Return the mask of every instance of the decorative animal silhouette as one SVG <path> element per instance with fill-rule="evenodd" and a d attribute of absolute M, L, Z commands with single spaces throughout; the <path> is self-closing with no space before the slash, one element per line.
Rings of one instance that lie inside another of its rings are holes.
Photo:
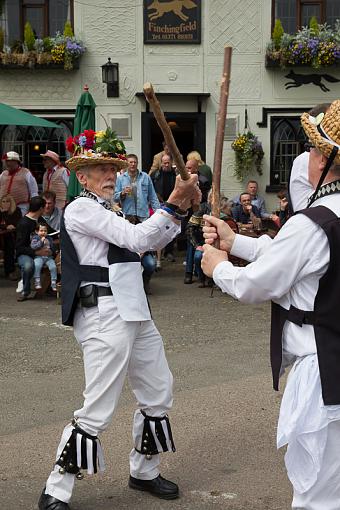
<path fill-rule="evenodd" d="M 190 0 L 172 0 L 165 2 L 159 2 L 158 0 L 154 0 L 148 7 L 148 9 L 154 9 L 155 12 L 148 14 L 150 20 L 155 20 L 163 16 L 165 13 L 172 12 L 179 17 L 184 21 L 186 21 L 190 18 L 182 12 L 183 8 L 190 9 L 197 7 L 194 1 Z"/>
<path fill-rule="evenodd" d="M 322 81 L 324 78 L 327 82 L 334 83 L 340 82 L 339 80 L 330 75 L 326 74 L 309 74 L 311 75 L 297 74 L 291 70 L 288 75 L 285 75 L 286 78 L 293 80 L 289 82 L 285 83 L 286 90 L 299 87 L 305 84 L 313 84 L 320 87 L 323 92 L 327 92 L 330 91 Z"/>

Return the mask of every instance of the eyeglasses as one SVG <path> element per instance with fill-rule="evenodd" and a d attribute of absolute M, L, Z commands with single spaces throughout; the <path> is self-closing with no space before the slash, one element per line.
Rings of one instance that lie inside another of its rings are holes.
<path fill-rule="evenodd" d="M 304 147 L 305 151 L 310 152 L 311 149 L 315 148 L 315 144 L 314 146 L 313 144 L 309 142 L 305 144 Z"/>

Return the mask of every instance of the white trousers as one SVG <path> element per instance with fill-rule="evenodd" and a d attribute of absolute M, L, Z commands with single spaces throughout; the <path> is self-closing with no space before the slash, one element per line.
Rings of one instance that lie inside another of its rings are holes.
<path fill-rule="evenodd" d="M 164 416 L 171 407 L 173 402 L 172 389 L 173 379 L 166 360 L 162 339 L 153 321 L 135 322 L 127 322 L 122 320 L 118 313 L 117 308 L 112 296 L 98 298 L 98 307 L 76 309 L 74 324 L 74 334 L 83 352 L 85 376 L 84 406 L 75 412 L 74 416 L 78 421 L 79 427 L 89 434 L 96 436 L 105 430 L 109 424 L 118 403 L 126 375 L 127 374 L 139 408 L 144 410 L 147 415 L 160 417 Z M 57 464 L 48 479 L 46 485 L 46 493 L 68 503 L 71 497 L 75 479 L 75 475 L 68 473 L 60 474 Z M 158 477 L 159 455 L 155 455 L 149 460 L 134 449 L 130 452 L 130 472 L 133 477 L 148 480 Z M 134 445 L 141 444 L 144 418 L 138 409 L 134 415 L 133 436 Z M 57 452 L 57 460 L 71 434 L 73 426 L 69 424 L 65 428 Z"/>
<path fill-rule="evenodd" d="M 301 494 L 294 490 L 294 494 L 292 506 L 293 510 L 340 510 L 340 421 L 329 422 L 326 446 L 316 483 L 308 490 Z"/>

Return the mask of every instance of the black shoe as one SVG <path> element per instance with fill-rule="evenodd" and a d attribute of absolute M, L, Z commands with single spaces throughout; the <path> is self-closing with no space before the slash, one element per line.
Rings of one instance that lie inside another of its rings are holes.
<path fill-rule="evenodd" d="M 186 284 L 190 284 L 194 283 L 192 281 L 192 274 L 188 272 L 186 273 L 185 274 L 184 283 Z"/>
<path fill-rule="evenodd" d="M 45 489 L 44 489 L 40 497 L 38 505 L 39 510 L 70 510 L 70 508 L 68 504 L 62 501 L 47 494 L 45 494 Z"/>
<path fill-rule="evenodd" d="M 130 488 L 142 491 L 146 491 L 159 498 L 169 500 L 178 498 L 179 494 L 178 486 L 174 483 L 165 479 L 160 475 L 158 477 L 152 480 L 141 480 L 130 476 L 129 481 L 129 486 Z"/>

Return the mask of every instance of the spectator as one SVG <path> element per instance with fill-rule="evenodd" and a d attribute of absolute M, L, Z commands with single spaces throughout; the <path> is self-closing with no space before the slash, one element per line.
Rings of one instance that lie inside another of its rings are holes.
<path fill-rule="evenodd" d="M 251 197 L 251 204 L 257 208 L 260 214 L 259 218 L 265 219 L 269 219 L 275 222 L 278 222 L 278 215 L 269 213 L 266 210 L 265 201 L 263 197 L 258 195 L 258 185 L 257 181 L 251 180 L 247 184 L 246 191 Z M 240 203 L 239 198 L 240 197 L 236 197 L 232 200 L 236 203 Z"/>
<path fill-rule="evenodd" d="M 15 229 L 19 221 L 22 217 L 21 210 L 16 206 L 14 198 L 10 194 L 4 195 L 0 201 L 0 228 L 7 231 L 6 235 L 1 236 L 1 242 L 0 246 L 4 254 L 4 270 L 5 276 L 14 281 L 17 280 L 15 269 Z"/>
<path fill-rule="evenodd" d="M 203 203 L 207 202 L 208 193 L 209 193 L 211 186 L 209 182 L 209 180 L 205 175 L 201 174 L 201 168 L 199 165 L 197 160 L 193 159 L 188 159 L 185 166 L 189 173 L 194 174 L 198 174 L 199 186 L 202 196 L 201 203 Z"/>
<path fill-rule="evenodd" d="M 151 167 L 149 171 L 149 175 L 152 176 L 155 172 L 160 170 L 162 166 L 162 156 L 167 155 L 171 157 L 170 150 L 168 146 L 164 140 L 162 143 L 163 149 L 162 151 L 154 155 L 153 162 Z"/>
<path fill-rule="evenodd" d="M 149 175 L 138 169 L 138 157 L 134 154 L 127 155 L 128 169 L 123 175 L 119 175 L 117 178 L 114 196 L 114 200 L 121 203 L 123 212 L 129 220 L 131 216 L 135 219 L 134 223 L 145 221 L 149 216 L 149 208 L 151 207 L 155 212 L 160 206 L 152 181 Z"/>
<path fill-rule="evenodd" d="M 22 215 L 24 215 L 28 212 L 30 198 L 34 197 L 38 195 L 38 188 L 36 180 L 28 168 L 23 167 L 18 153 L 13 151 L 9 151 L 2 157 L 5 162 L 6 168 L 0 176 L 0 198 L 8 194 L 12 195 L 16 204 L 21 210 Z"/>
<path fill-rule="evenodd" d="M 206 203 L 201 203 L 199 210 L 193 213 L 190 218 L 186 227 L 187 241 L 188 245 L 187 246 L 186 269 L 184 281 L 185 284 L 192 284 L 192 278 L 194 266 L 195 266 L 195 270 L 200 282 L 200 287 L 205 287 L 205 276 L 201 268 L 201 264 L 202 252 L 199 248 L 204 244 L 203 231 L 203 214 L 210 214 L 210 206 Z"/>
<path fill-rule="evenodd" d="M 34 258 L 36 255 L 45 256 L 51 256 L 51 250 L 45 247 L 35 250 L 32 249 L 30 245 L 31 241 L 31 234 L 35 231 L 38 219 L 41 215 L 45 206 L 45 200 L 41 197 L 37 196 L 30 200 L 28 213 L 22 218 L 20 220 L 17 225 L 16 246 L 16 250 L 17 260 L 21 271 L 23 282 L 23 290 L 16 300 L 23 301 L 35 298 L 35 293 L 31 293 L 30 283 L 34 270 Z"/>
<path fill-rule="evenodd" d="M 196 160 L 198 163 L 199 171 L 200 175 L 205 176 L 208 180 L 210 187 L 212 184 L 212 173 L 211 169 L 201 158 L 200 154 L 196 151 L 191 151 L 187 156 L 187 161 L 192 160 Z"/>
<path fill-rule="evenodd" d="M 53 291 L 57 290 L 56 284 L 57 282 L 57 269 L 56 264 L 54 260 L 55 249 L 53 241 L 51 237 L 47 233 L 48 230 L 46 225 L 37 223 L 36 227 L 35 232 L 32 236 L 30 245 L 32 249 L 36 251 L 45 248 L 49 249 L 51 251 L 51 255 L 47 256 L 39 255 L 36 254 L 34 258 L 34 275 L 35 289 L 38 290 L 42 288 L 41 283 L 41 273 L 43 266 L 47 266 L 50 272 L 51 278 L 51 287 Z"/>
<path fill-rule="evenodd" d="M 43 159 L 43 165 L 46 171 L 43 176 L 43 192 L 48 191 L 53 191 L 56 195 L 56 204 L 58 208 L 64 208 L 66 203 L 66 197 L 70 174 L 69 170 L 60 163 L 59 155 L 55 151 L 48 150 L 45 154 L 40 154 Z"/>
<path fill-rule="evenodd" d="M 243 192 L 239 197 L 240 203 L 233 207 L 232 211 L 232 215 L 234 219 L 237 223 L 245 224 L 249 224 L 253 225 L 254 217 L 260 218 L 260 212 L 256 206 L 251 204 L 251 195 L 247 192 Z"/>
<path fill-rule="evenodd" d="M 39 219 L 39 222 L 47 225 L 48 230 L 48 234 L 59 232 L 60 228 L 60 223 L 62 214 L 62 210 L 56 206 L 56 195 L 54 191 L 50 190 L 51 191 L 45 191 L 42 195 L 45 201 L 45 206 L 42 215 Z"/>
<path fill-rule="evenodd" d="M 161 159 L 161 169 L 153 173 L 151 177 L 154 185 L 155 190 L 160 201 L 162 202 L 166 202 L 171 193 L 174 188 L 176 179 L 176 173 L 172 167 L 172 161 L 170 155 L 164 154 Z M 171 262 L 175 262 L 174 251 L 174 246 L 175 240 L 172 240 L 164 249 L 164 256 Z"/>
<path fill-rule="evenodd" d="M 288 220 L 289 216 L 288 197 L 287 199 L 288 190 L 287 189 L 283 189 L 276 195 L 279 199 L 280 203 L 280 208 L 279 217 L 280 227 L 282 227 L 287 220 Z"/>

